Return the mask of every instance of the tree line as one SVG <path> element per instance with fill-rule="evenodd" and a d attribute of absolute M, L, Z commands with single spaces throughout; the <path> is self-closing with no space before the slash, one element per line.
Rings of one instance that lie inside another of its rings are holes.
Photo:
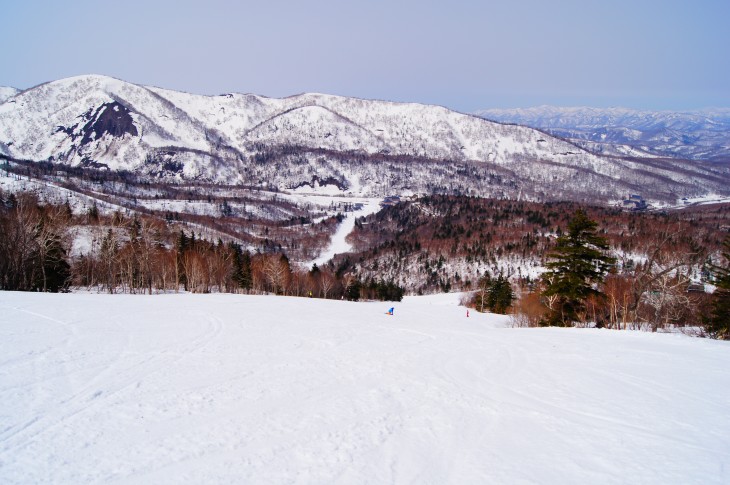
<path fill-rule="evenodd" d="M 708 277 L 718 286 L 711 296 L 704 291 L 704 286 L 693 283 L 689 276 L 692 266 L 697 263 L 702 252 L 699 248 L 694 248 L 694 252 L 677 254 L 672 244 L 673 235 L 664 233 L 642 264 L 618 265 L 618 260 L 610 255 L 607 239 L 598 233 L 598 223 L 587 216 L 584 211 L 578 209 L 568 224 L 566 232 L 558 238 L 549 258 L 538 288 L 526 295 L 516 310 L 518 320 L 529 326 L 569 326 L 587 324 L 617 329 L 644 327 L 652 331 L 673 326 L 694 326 L 716 338 L 730 338 L 730 236 L 726 236 L 723 243 L 722 262 L 710 263 Z"/>
<path fill-rule="evenodd" d="M 68 245 L 67 226 L 72 216 L 70 207 L 66 206 L 40 205 L 33 196 L 11 194 L 6 197 L 0 191 L 0 290 L 36 291 L 60 291 L 66 288 L 71 275 L 67 252 Z"/>
<path fill-rule="evenodd" d="M 593 324 L 609 328 L 657 330 L 682 326 L 707 329 L 705 318 L 711 311 L 714 299 L 698 281 L 709 282 L 714 278 L 724 238 L 730 225 L 730 208 L 726 205 L 690 207 L 680 211 L 639 213 L 567 202 L 543 203 L 435 195 L 387 208 L 357 222 L 352 237 L 357 253 L 339 259 L 360 275 L 379 273 L 395 277 L 413 293 L 460 290 L 473 292 L 472 306 L 480 310 L 483 301 L 490 311 L 504 312 L 505 305 L 494 303 L 496 291 L 493 287 L 500 274 L 512 284 L 513 298 L 507 310 L 519 325 L 555 324 L 569 321 L 557 313 L 565 313 L 573 319 L 571 325 Z M 600 246 L 587 241 L 589 247 L 601 254 L 608 248 L 615 259 L 600 263 L 608 270 L 586 288 L 579 288 L 582 305 L 560 299 L 554 288 L 568 284 L 549 269 L 556 263 L 555 254 L 568 237 L 582 239 L 587 234 L 569 236 L 578 210 L 583 214 L 583 222 L 599 220 L 601 225 L 590 228 Z"/>
<path fill-rule="evenodd" d="M 174 231 L 170 225 L 158 219 L 136 215 L 127 218 L 118 211 L 110 217 L 101 216 L 96 206 L 89 207 L 87 214 L 74 216 L 69 205 L 43 205 L 32 195 L 17 196 L 0 194 L 0 289 L 26 291 L 64 291 L 73 287 L 94 288 L 111 293 L 154 293 L 186 290 L 195 293 L 225 292 L 268 293 L 284 295 L 356 300 L 363 298 L 400 301 L 405 290 L 389 281 L 371 278 L 362 281 L 326 266 L 304 269 L 294 266 L 283 252 L 252 252 L 233 242 L 211 241 L 184 230 Z M 72 227 L 86 227 L 86 248 L 72 258 L 69 254 Z"/>
<path fill-rule="evenodd" d="M 471 285 L 465 276 L 444 282 L 475 291 L 471 305 L 478 310 L 512 314 L 519 325 L 594 325 L 618 329 L 643 328 L 654 330 L 679 325 L 700 326 L 710 335 L 728 338 L 730 239 L 725 238 L 720 254 L 704 249 L 684 228 L 694 228 L 701 241 L 712 240 L 707 228 L 719 223 L 711 212 L 704 225 L 657 224 L 658 230 L 643 241 L 641 259 L 619 238 L 597 224 L 586 210 L 579 208 L 570 217 L 548 205 L 543 212 L 508 202 L 481 201 L 496 210 L 473 210 L 475 201 L 448 200 L 445 206 L 423 204 L 419 207 L 389 208 L 373 218 L 383 223 L 374 229 L 372 221 L 359 221 L 356 231 L 378 230 L 386 235 L 392 231 L 395 237 L 362 252 L 320 267 L 302 268 L 292 265 L 284 251 L 251 251 L 234 242 L 211 241 L 163 220 L 142 215 L 124 216 L 120 212 L 104 217 L 93 205 L 86 214 L 73 214 L 69 204 L 42 204 L 31 194 L 0 194 L 0 290 L 63 291 L 73 287 L 93 288 L 111 293 L 210 292 L 261 293 L 322 298 L 400 300 L 407 289 L 382 268 L 380 277 L 357 270 L 370 262 L 377 265 L 379 254 L 408 258 L 427 249 L 440 249 L 438 255 L 421 258 L 429 279 L 447 269 L 456 253 L 466 251 L 473 266 L 479 256 L 468 252 L 478 239 L 520 223 L 516 220 L 546 228 L 554 238 L 531 231 L 514 250 L 545 248 L 541 257 L 547 270 L 539 279 L 485 271 Z M 616 217 L 624 231 L 646 230 L 645 224 L 634 215 Z M 711 296 L 692 282 L 698 271 L 718 288 Z M 84 244 L 70 255 L 72 230 L 85 230 Z M 504 234 L 486 244 L 491 252 L 510 245 Z M 465 218 L 459 205 L 472 209 L 470 218 Z M 631 233 L 632 244 L 639 244 L 635 234 Z M 434 219 L 430 226 L 423 213 Z M 555 226 L 556 219 L 567 223 Z"/>

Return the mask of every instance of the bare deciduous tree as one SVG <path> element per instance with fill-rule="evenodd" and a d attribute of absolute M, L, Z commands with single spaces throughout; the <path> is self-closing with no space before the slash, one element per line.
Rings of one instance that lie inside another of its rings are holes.
<path fill-rule="evenodd" d="M 334 287 L 336 283 L 336 279 L 332 273 L 328 270 L 325 269 L 320 271 L 319 285 L 323 298 L 327 298 L 329 293 Z"/>

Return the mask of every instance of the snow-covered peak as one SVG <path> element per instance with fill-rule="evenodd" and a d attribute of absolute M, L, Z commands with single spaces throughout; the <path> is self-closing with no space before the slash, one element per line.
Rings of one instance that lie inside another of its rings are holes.
<path fill-rule="evenodd" d="M 106 76 L 88 75 L 53 81 L 19 93 L 0 105 L 0 152 L 14 158 L 136 171 L 157 178 L 191 179 L 230 184 L 259 184 L 287 189 L 329 181 L 334 187 L 364 195 L 403 192 L 453 191 L 500 196 L 566 198 L 589 198 L 600 192 L 601 199 L 619 199 L 627 192 L 635 193 L 638 184 L 669 197 L 705 194 L 704 190 L 723 191 L 717 174 L 695 167 L 654 166 L 650 170 L 632 161 L 599 157 L 567 141 L 528 127 L 497 123 L 437 106 L 361 99 L 310 92 L 278 99 L 248 94 L 199 95 L 130 83 Z"/>

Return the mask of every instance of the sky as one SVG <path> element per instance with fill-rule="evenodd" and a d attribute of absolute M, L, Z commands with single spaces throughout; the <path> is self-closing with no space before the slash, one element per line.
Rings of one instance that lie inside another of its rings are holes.
<path fill-rule="evenodd" d="M 0 63 L 0 84 L 24 89 L 49 81 L 82 74 L 104 74 L 131 82 L 202 94 L 237 92 L 280 97 L 309 91 L 365 98 L 437 104 L 468 113 L 481 109 L 556 105 L 678 110 L 730 106 L 730 0 L 599 0 L 528 0 L 494 1 L 373 0 L 354 2 L 342 0 L 172 1 L 0 0 L 0 44 L 3 54 Z"/>

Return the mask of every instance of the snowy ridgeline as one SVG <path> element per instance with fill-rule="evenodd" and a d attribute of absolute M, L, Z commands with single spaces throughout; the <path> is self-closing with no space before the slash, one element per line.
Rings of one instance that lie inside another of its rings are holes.
<path fill-rule="evenodd" d="M 700 197 L 712 192 L 728 196 L 728 171 L 721 167 L 678 161 L 635 160 L 597 156 L 574 144 L 532 128 L 497 123 L 434 106 L 367 100 L 319 94 L 305 94 L 279 99 L 243 94 L 202 96 L 137 85 L 108 77 L 89 75 L 55 81 L 12 95 L 0 104 L 0 154 L 17 160 L 50 161 L 64 165 L 131 171 L 152 181 L 191 181 L 275 187 L 280 190 L 311 190 L 354 196 L 382 196 L 409 191 L 420 193 L 454 193 L 532 200 L 578 200 L 605 202 L 639 190 L 652 203 L 675 203 L 678 197 Z"/>
<path fill-rule="evenodd" d="M 0 293 L 0 481 L 4 483 L 426 483 L 559 483 L 564 484 L 685 483 L 730 483 L 730 449 L 730 343 L 681 336 L 580 329 L 509 329 L 507 317 L 472 313 L 468 318 L 456 295 L 406 298 L 391 316 L 384 314 L 390 304 L 345 302 L 279 297 L 181 294 L 146 297 L 121 295 Z"/>

